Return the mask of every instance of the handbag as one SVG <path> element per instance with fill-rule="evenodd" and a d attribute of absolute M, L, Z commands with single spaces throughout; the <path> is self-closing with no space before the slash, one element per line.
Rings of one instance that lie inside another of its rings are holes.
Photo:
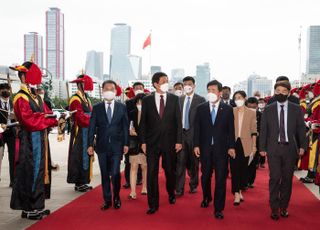
<path fill-rule="evenodd" d="M 141 152 L 140 148 L 141 150 L 141 145 L 139 141 L 139 138 L 136 136 L 130 136 L 129 141 L 129 155 L 137 155 Z"/>

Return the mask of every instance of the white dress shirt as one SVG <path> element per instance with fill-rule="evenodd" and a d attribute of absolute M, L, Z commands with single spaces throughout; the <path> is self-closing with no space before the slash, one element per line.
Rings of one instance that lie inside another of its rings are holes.
<path fill-rule="evenodd" d="M 113 99 L 111 102 L 105 101 L 105 106 L 106 112 L 107 114 L 107 110 L 110 102 L 111 112 L 111 119 L 113 117 L 114 107 L 115 102 Z"/>
<path fill-rule="evenodd" d="M 283 110 L 284 108 L 284 122 L 285 136 L 286 142 L 288 142 L 287 125 L 288 109 L 288 99 L 285 103 L 281 103 L 277 102 L 278 119 L 279 123 L 279 132 L 280 130 L 280 117 L 281 109 L 281 105 L 284 105 Z M 278 140 L 280 143 L 280 131 L 279 134 Z"/>
<path fill-rule="evenodd" d="M 185 96 L 183 107 L 183 108 L 182 112 L 183 110 L 182 122 L 183 128 L 185 128 L 184 125 L 185 118 L 186 114 L 185 115 L 186 105 L 188 101 L 188 97 L 190 97 L 190 103 L 189 112 L 190 110 L 192 101 L 194 94 L 193 92 L 190 96 L 186 95 Z M 190 124 L 190 119 L 189 121 L 189 126 Z"/>
<path fill-rule="evenodd" d="M 167 95 L 167 93 L 163 94 L 158 94 L 160 93 L 155 92 L 155 100 L 158 113 L 160 113 L 160 101 L 161 97 L 159 96 L 163 95 L 164 103 L 164 105 L 166 105 Z"/>

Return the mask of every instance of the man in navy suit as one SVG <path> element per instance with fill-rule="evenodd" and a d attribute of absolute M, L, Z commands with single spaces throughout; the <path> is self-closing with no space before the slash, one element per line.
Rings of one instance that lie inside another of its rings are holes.
<path fill-rule="evenodd" d="M 105 210 L 112 206 L 112 196 L 110 183 L 112 180 L 113 194 L 113 205 L 115 209 L 119 209 L 121 206 L 120 195 L 119 197 L 121 176 L 120 175 L 120 164 L 123 153 L 127 155 L 128 149 L 129 124 L 125 105 L 115 101 L 116 89 L 116 82 L 109 80 L 103 83 L 102 87 L 104 102 L 96 104 L 93 108 L 90 122 L 88 139 L 88 154 L 93 155 L 95 150 L 98 156 L 101 173 L 104 203 L 100 209 Z M 94 147 L 94 141 L 96 135 L 96 142 Z"/>
<path fill-rule="evenodd" d="M 220 96 L 221 98 L 222 84 L 214 79 L 207 84 L 208 95 L 207 96 L 208 102 L 203 103 L 198 106 L 197 109 L 195 121 L 194 152 L 197 157 L 200 157 L 202 177 L 201 178 L 201 182 L 203 193 L 203 200 L 201 204 L 201 208 L 207 208 L 212 199 L 211 190 L 211 179 L 214 168 L 215 170 L 215 182 L 214 205 L 214 214 L 217 219 L 223 219 L 224 217 L 222 212 L 225 206 L 226 192 L 226 186 L 228 163 L 228 154 L 233 158 L 235 157 L 235 144 L 234 123 L 233 108 L 225 103 L 221 102 Z"/>

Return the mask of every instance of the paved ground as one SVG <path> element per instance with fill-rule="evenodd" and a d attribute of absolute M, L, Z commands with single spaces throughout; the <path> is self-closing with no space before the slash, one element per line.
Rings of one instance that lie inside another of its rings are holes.
<path fill-rule="evenodd" d="M 77 197 L 82 194 L 74 192 L 72 185 L 66 183 L 67 159 L 67 152 L 69 141 L 68 136 L 66 136 L 66 140 L 63 142 L 57 142 L 55 133 L 50 135 L 50 140 L 52 152 L 52 158 L 54 162 L 60 164 L 60 170 L 57 172 L 53 172 L 53 179 L 51 199 L 46 201 L 46 207 L 53 211 L 64 205 Z M 11 193 L 11 189 L 9 187 L 9 183 L 8 176 L 9 178 L 8 161 L 7 155 L 6 153 L 3 161 L 0 185 L 0 230 L 11 230 L 24 229 L 34 223 L 34 221 L 23 219 L 20 218 L 21 211 L 15 211 L 10 209 L 9 206 Z M 100 177 L 98 164 L 97 159 L 94 163 L 94 177 L 92 183 L 93 186 L 97 186 L 100 182 Z M 313 185 L 307 185 L 307 186 L 320 200 L 319 192 L 317 187 Z M 305 176 L 307 173 L 301 171 L 296 173 L 296 177 Z"/>

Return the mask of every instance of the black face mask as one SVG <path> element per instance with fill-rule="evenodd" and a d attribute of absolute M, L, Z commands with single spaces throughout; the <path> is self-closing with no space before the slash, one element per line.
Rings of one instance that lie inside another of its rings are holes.
<path fill-rule="evenodd" d="M 280 103 L 282 103 L 286 101 L 288 97 L 288 95 L 286 95 L 279 93 L 281 94 L 275 94 L 275 96 L 276 100 Z"/>
<path fill-rule="evenodd" d="M 6 91 L 2 91 L 1 94 L 2 97 L 6 98 L 10 97 L 10 92 Z"/>

